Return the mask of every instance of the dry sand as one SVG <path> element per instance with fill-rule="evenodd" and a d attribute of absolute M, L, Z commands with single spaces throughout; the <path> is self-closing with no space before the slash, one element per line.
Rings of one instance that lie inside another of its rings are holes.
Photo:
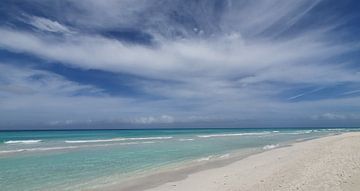
<path fill-rule="evenodd" d="M 183 179 L 173 182 L 169 182 L 153 188 L 147 189 L 147 191 L 262 191 L 283 190 L 324 191 L 329 190 L 333 191 L 342 190 L 360 191 L 360 133 L 354 132 L 312 140 L 295 144 L 289 147 L 280 148 L 253 155 L 222 167 L 204 170 L 190 174 Z"/>

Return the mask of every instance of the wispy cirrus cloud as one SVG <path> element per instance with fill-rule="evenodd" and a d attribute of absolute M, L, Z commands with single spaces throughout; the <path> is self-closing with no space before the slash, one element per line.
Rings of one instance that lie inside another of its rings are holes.
<path fill-rule="evenodd" d="M 29 18 L 29 24 L 30 24 L 40 30 L 51 32 L 62 33 L 72 33 L 72 31 L 65 26 L 56 21 L 53 21 L 49 19 L 35 16 L 33 16 Z"/>
<path fill-rule="evenodd" d="M 102 95 L 102 90 L 98 88 L 89 85 L 85 85 L 79 84 L 75 82 L 69 81 L 59 75 L 49 72 L 27 68 L 21 68 L 8 65 L 0 64 L 1 75 L 0 80 L 0 94 L 6 97 L 10 97 L 20 95 L 32 95 L 41 94 L 58 96 L 75 95 L 81 94 L 96 95 Z"/>
<path fill-rule="evenodd" d="M 2 28 L 0 32 L 4 38 L 0 42 L 0 46 L 10 50 L 33 54 L 43 58 L 60 62 L 78 67 L 130 73 L 147 77 L 179 80 L 185 77 L 191 77 L 202 72 L 202 78 L 221 78 L 244 78 L 239 82 L 250 83 L 271 80 L 287 80 L 301 83 L 316 78 L 316 82 L 327 81 L 357 81 L 359 76 L 341 63 L 332 62 L 331 59 L 354 50 L 355 44 L 334 44 L 318 39 L 309 32 L 299 37 L 281 41 L 245 41 L 240 38 L 230 38 L 226 35 L 222 38 L 200 40 L 159 41 L 157 47 L 146 47 L 138 45 L 128 45 L 116 40 L 100 36 L 76 35 L 66 38 L 59 42 L 57 38 L 52 39 L 46 38 L 26 32 L 21 32 Z M 302 73 L 301 77 L 296 78 L 293 72 Z M 336 74 L 337 78 L 332 78 Z"/>
<path fill-rule="evenodd" d="M 358 41 L 347 41 L 338 36 L 339 21 L 330 24 L 317 21 L 309 21 L 312 11 L 319 6 L 325 6 L 326 2 L 305 0 L 293 2 L 280 0 L 270 1 L 190 1 L 185 4 L 181 1 L 144 1 L 140 0 L 130 1 L 69 1 L 66 8 L 62 3 L 37 2 L 40 8 L 44 6 L 50 7 L 51 13 L 45 11 L 42 15 L 51 14 L 48 18 L 21 10 L 31 18 L 24 22 L 38 30 L 21 29 L 11 26 L 0 26 L 0 48 L 7 51 L 28 55 L 68 67 L 79 68 L 84 72 L 88 70 L 97 70 L 119 74 L 129 74 L 140 78 L 129 80 L 132 87 L 143 94 L 143 98 L 114 96 L 104 93 L 101 88 L 80 84 L 52 74 L 50 79 L 56 79 L 52 85 L 51 80 L 41 93 L 26 97 L 7 97 L 2 100 L 9 107 L 17 101 L 26 105 L 28 111 L 34 109 L 36 101 L 29 100 L 43 100 L 50 103 L 56 101 L 65 105 L 55 115 L 51 115 L 52 121 L 58 121 L 56 115 L 66 121 L 74 113 L 88 113 L 77 116 L 85 121 L 89 118 L 99 120 L 110 120 L 124 118 L 129 122 L 133 119 L 140 123 L 153 123 L 163 121 L 162 116 L 171 116 L 171 120 L 163 120 L 172 123 L 188 120 L 191 116 L 226 120 L 239 119 L 250 119 L 299 120 L 331 111 L 344 112 L 359 112 L 352 107 L 357 98 L 338 94 L 330 95 L 324 99 L 300 100 L 305 97 L 320 94 L 340 84 L 358 84 L 360 80 L 359 69 L 353 66 L 356 61 L 350 55 L 359 49 Z M 2 87 L 2 91 L 24 93 L 40 90 L 36 85 L 41 79 L 34 80 L 20 80 L 22 85 Z M 152 39 L 150 44 L 145 45 L 134 40 L 134 34 L 145 34 Z M 80 98 L 69 92 L 83 91 L 84 87 L 92 89 Z M 87 111 L 94 110 L 96 105 L 104 112 L 100 115 Z M 44 103 L 40 109 L 45 112 L 48 108 Z M 298 93 L 304 87 L 311 90 Z M 28 91 L 20 90 L 23 86 L 28 87 Z M 74 102 L 86 104 L 86 106 L 80 106 Z M 15 76 L 18 81 L 22 76 Z M 56 96 L 48 94 L 53 91 Z M 56 35 L 63 32 L 67 35 Z M 57 14 L 61 11 L 65 14 Z"/>

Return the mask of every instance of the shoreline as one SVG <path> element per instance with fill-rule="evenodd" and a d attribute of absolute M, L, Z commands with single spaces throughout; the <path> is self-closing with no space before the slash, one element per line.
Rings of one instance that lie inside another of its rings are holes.
<path fill-rule="evenodd" d="M 270 188 L 278 190 L 301 190 L 302 187 L 310 185 L 308 184 L 300 185 L 293 187 L 289 187 L 291 180 L 288 186 L 280 184 L 274 187 L 275 182 L 284 181 L 284 178 L 278 177 L 280 175 L 286 177 L 295 177 L 299 170 L 294 163 L 300 163 L 310 157 L 317 154 L 315 151 L 324 146 L 330 145 L 339 140 L 342 140 L 347 137 L 351 137 L 356 140 L 354 147 L 359 149 L 355 154 L 357 159 L 356 168 L 352 170 L 356 172 L 356 177 L 360 178 L 360 133 L 358 132 L 351 132 L 326 136 L 307 140 L 298 141 L 269 150 L 262 150 L 254 151 L 238 156 L 235 155 L 225 159 L 216 159 L 213 161 L 206 161 L 202 164 L 184 166 L 171 169 L 162 169 L 157 172 L 134 178 L 129 181 L 118 183 L 110 186 L 102 187 L 101 190 L 113 191 L 114 190 L 124 190 L 128 191 L 137 190 L 162 191 L 169 190 L 190 190 L 195 187 L 199 190 L 271 190 Z M 231 182 L 230 180 L 240 176 L 241 174 L 245 177 L 237 181 Z M 263 165 L 264 170 L 269 172 L 262 173 L 262 170 L 255 167 Z M 301 157 L 301 153 L 305 154 L 309 154 L 309 157 Z M 360 183 L 358 183 L 355 190 L 360 190 Z M 282 175 L 277 171 L 287 171 Z M 330 153 L 338 151 L 329 149 Z M 248 166 L 256 166 L 250 170 Z M 271 176 L 271 173 L 275 173 L 276 176 Z M 250 174 L 243 173 L 247 170 Z M 300 155 L 301 160 L 296 157 Z M 301 164 L 305 166 L 312 164 Z M 293 158 L 288 155 L 295 155 Z M 337 178 L 330 177 L 331 180 Z M 205 187 L 201 186 L 203 184 L 207 185 Z M 275 179 L 270 181 L 266 179 Z M 235 169 L 243 169 L 241 170 L 233 170 Z M 268 184 L 265 182 L 273 182 Z M 268 164 L 270 160 L 272 163 Z M 334 160 L 338 160 L 336 157 Z"/>
<path fill-rule="evenodd" d="M 269 151 L 258 148 L 251 148 L 249 149 L 242 149 L 240 153 L 240 151 L 235 151 L 222 155 L 211 155 L 213 159 L 201 160 L 204 158 L 194 159 L 196 160 L 185 161 L 174 164 L 167 165 L 155 170 L 151 170 L 137 174 L 132 177 L 127 178 L 109 186 L 106 185 L 98 188 L 88 190 L 93 191 L 103 190 L 108 191 L 134 191 L 145 190 L 159 186 L 160 186 L 169 182 L 178 181 L 185 179 L 188 175 L 210 169 L 220 168 L 253 155 L 256 154 Z M 283 147 L 287 147 L 288 145 L 277 147 L 278 148 Z M 229 155 L 228 157 L 224 157 L 224 155 Z"/>

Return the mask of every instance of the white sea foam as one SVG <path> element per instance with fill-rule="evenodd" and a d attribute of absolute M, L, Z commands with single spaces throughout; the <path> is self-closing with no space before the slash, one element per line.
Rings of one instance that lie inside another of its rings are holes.
<path fill-rule="evenodd" d="M 212 159 L 214 157 L 211 155 L 209 156 L 197 159 L 196 161 L 199 162 L 208 161 Z"/>
<path fill-rule="evenodd" d="M 213 160 L 214 158 L 214 160 L 219 159 L 225 159 L 230 157 L 230 154 L 228 153 L 226 154 L 225 154 L 218 156 L 220 155 L 214 155 L 216 156 L 212 155 L 208 155 L 210 156 L 200 158 L 195 161 L 200 162 L 201 162 Z"/>
<path fill-rule="evenodd" d="M 183 138 L 178 140 L 181 141 L 193 141 L 195 139 L 187 138 L 188 139 Z"/>
<path fill-rule="evenodd" d="M 281 134 L 290 135 L 296 135 L 305 134 L 309 134 L 314 132 L 318 132 L 317 131 L 311 130 L 299 130 L 301 131 L 289 132 L 281 132 Z"/>
<path fill-rule="evenodd" d="M 279 144 L 269 144 L 271 145 L 266 145 L 262 148 L 265 150 L 273 149 L 279 147 Z"/>
<path fill-rule="evenodd" d="M 157 142 L 154 141 L 148 141 L 144 142 L 141 142 L 141 144 L 152 144 Z"/>
<path fill-rule="evenodd" d="M 30 144 L 39 143 L 43 141 L 41 140 L 10 140 L 8 141 L 3 142 L 6 144 Z"/>
<path fill-rule="evenodd" d="M 28 152 L 43 151 L 62 150 L 75 149 L 79 148 L 98 147 L 102 147 L 116 145 L 127 145 L 146 144 L 152 144 L 157 142 L 151 141 L 144 141 L 142 142 L 129 142 L 114 144 L 104 144 L 86 145 L 76 146 L 72 146 L 46 147 L 27 148 L 22 149 L 8 150 L 0 151 L 0 155 L 3 154 L 7 154 L 23 152 Z"/>
<path fill-rule="evenodd" d="M 238 133 L 222 134 L 215 134 L 203 135 L 199 135 L 196 137 L 203 138 L 219 137 L 239 136 L 243 136 L 254 135 L 265 135 L 270 133 L 268 132 L 261 132 L 259 133 Z"/>
<path fill-rule="evenodd" d="M 326 129 L 329 131 L 349 131 L 346 129 L 342 129 L 339 128 L 335 129 Z"/>
<path fill-rule="evenodd" d="M 20 152 L 24 150 L 25 149 L 19 149 L 17 150 L 10 150 L 0 151 L 0 154 L 5 154 L 9 153 Z"/>
<path fill-rule="evenodd" d="M 168 136 L 166 137 L 147 137 L 129 138 L 122 138 L 104 139 L 86 140 L 66 140 L 65 143 L 92 143 L 109 142 L 128 141 L 145 140 L 159 140 L 170 139 L 174 137 Z"/>
<path fill-rule="evenodd" d="M 0 154 L 14 153 L 23 152 L 40 151 L 43 151 L 58 150 L 70 149 L 79 148 L 74 146 L 73 146 L 70 146 L 66 147 L 46 147 L 32 148 L 20 149 L 10 150 L 0 151 Z"/>
<path fill-rule="evenodd" d="M 229 158 L 230 156 L 230 154 L 229 153 L 219 156 L 220 159 Z"/>
<path fill-rule="evenodd" d="M 305 134 L 301 132 L 285 132 L 280 134 L 287 135 L 294 135 Z"/>

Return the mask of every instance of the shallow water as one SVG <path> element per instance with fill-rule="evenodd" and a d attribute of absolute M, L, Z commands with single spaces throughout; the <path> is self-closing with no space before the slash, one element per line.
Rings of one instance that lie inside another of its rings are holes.
<path fill-rule="evenodd" d="M 26 131 L 0 132 L 0 184 L 2 190 L 75 190 L 91 188 L 95 185 L 104 184 L 111 184 L 115 182 L 138 174 L 169 165 L 190 161 L 205 161 L 226 156 L 233 151 L 252 148 L 264 149 L 272 149 L 296 141 L 350 131 L 359 131 L 360 129 L 181 129 L 163 130 L 104 130 L 72 131 Z"/>

